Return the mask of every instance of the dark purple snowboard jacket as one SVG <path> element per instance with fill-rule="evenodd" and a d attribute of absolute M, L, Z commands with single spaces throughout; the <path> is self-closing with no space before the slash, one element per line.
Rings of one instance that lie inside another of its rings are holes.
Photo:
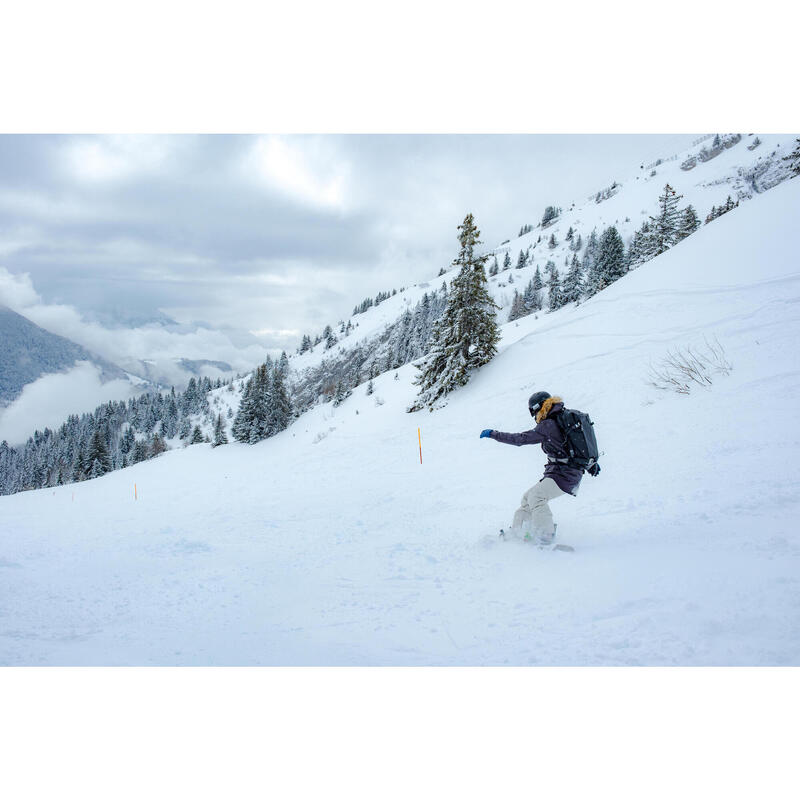
<path fill-rule="evenodd" d="M 532 444 L 541 444 L 544 452 L 548 457 L 557 458 L 565 458 L 564 448 L 565 438 L 554 417 L 564 409 L 564 403 L 555 403 L 547 418 L 536 425 L 534 429 L 519 433 L 506 433 L 493 430 L 490 437 L 496 441 L 517 446 Z M 571 467 L 563 463 L 548 461 L 543 477 L 553 479 L 562 491 L 574 494 L 583 476 L 583 469 Z"/>

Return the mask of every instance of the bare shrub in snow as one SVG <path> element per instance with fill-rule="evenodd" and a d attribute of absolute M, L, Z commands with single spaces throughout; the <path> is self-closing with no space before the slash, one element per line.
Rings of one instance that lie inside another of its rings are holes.
<path fill-rule="evenodd" d="M 704 344 L 699 347 L 689 346 L 670 351 L 658 365 L 651 365 L 648 382 L 657 389 L 685 394 L 689 394 L 692 388 L 699 386 L 708 389 L 716 376 L 729 374 L 733 367 L 727 358 L 723 347 L 715 336 L 713 343 L 704 338 Z"/>

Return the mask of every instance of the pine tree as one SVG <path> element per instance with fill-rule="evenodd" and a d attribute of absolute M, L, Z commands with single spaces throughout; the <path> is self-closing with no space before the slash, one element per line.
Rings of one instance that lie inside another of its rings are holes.
<path fill-rule="evenodd" d="M 237 412 L 233 423 L 232 432 L 235 439 L 241 442 L 248 442 L 250 437 L 250 431 L 255 415 L 256 398 L 255 400 L 256 387 L 254 377 L 251 377 L 248 381 L 244 388 Z"/>
<path fill-rule="evenodd" d="M 111 461 L 105 439 L 100 430 L 96 429 L 93 434 L 88 447 L 86 456 L 85 463 L 89 465 L 89 477 L 97 477 L 111 471 Z"/>
<path fill-rule="evenodd" d="M 626 259 L 628 269 L 632 269 L 649 258 L 650 242 L 650 228 L 649 223 L 645 221 L 642 225 L 640 229 L 636 231 L 630 243 Z"/>
<path fill-rule="evenodd" d="M 626 268 L 625 250 L 623 242 L 615 226 L 611 226 L 603 232 L 600 240 L 597 258 L 590 276 L 592 294 L 605 288 L 624 275 Z"/>
<path fill-rule="evenodd" d="M 204 441 L 202 432 L 199 426 L 200 425 L 196 425 L 193 430 L 191 439 L 189 444 L 194 444 L 201 443 Z"/>
<path fill-rule="evenodd" d="M 288 357 L 285 351 L 282 351 L 281 356 L 277 363 L 276 368 L 280 373 L 282 379 L 284 380 L 288 377 L 289 373 L 289 364 Z"/>
<path fill-rule="evenodd" d="M 325 341 L 325 348 L 326 350 L 330 349 L 337 344 L 338 341 L 329 324 L 325 329 L 323 333 L 323 337 Z"/>
<path fill-rule="evenodd" d="M 587 241 L 583 256 L 582 265 L 585 274 L 590 276 L 595 263 L 599 248 L 599 241 L 596 230 L 593 229 Z"/>
<path fill-rule="evenodd" d="M 788 155 L 781 160 L 788 162 L 791 175 L 794 176 L 800 175 L 800 138 L 797 137 L 795 149 Z"/>
<path fill-rule="evenodd" d="M 219 413 L 216 420 L 214 431 L 214 437 L 213 446 L 216 447 L 229 443 L 227 438 L 225 422 L 221 413 Z"/>
<path fill-rule="evenodd" d="M 547 284 L 548 288 L 548 308 L 551 312 L 556 310 L 564 305 L 558 270 L 554 267 L 550 272 L 549 279 Z"/>
<path fill-rule="evenodd" d="M 285 382 L 288 369 L 288 364 L 284 367 L 281 360 L 273 372 L 269 392 L 268 427 L 269 435 L 273 435 L 288 428 L 294 414 L 291 400 Z"/>
<path fill-rule="evenodd" d="M 670 185 L 666 183 L 663 194 L 659 198 L 659 214 L 655 217 L 650 217 L 652 224 L 652 229 L 650 237 L 651 246 L 649 249 L 653 256 L 659 255 L 675 244 L 679 226 L 678 202 L 681 198 Z"/>
<path fill-rule="evenodd" d="M 459 267 L 459 273 L 453 281 L 444 313 L 434 326 L 429 354 L 420 367 L 415 384 L 420 386 L 420 395 L 408 411 L 415 411 L 427 405 L 431 410 L 439 400 L 458 387 L 466 384 L 472 372 L 490 361 L 496 353 L 496 347 L 500 338 L 495 311 L 498 307 L 488 295 L 484 265 L 487 257 L 476 255 L 475 248 L 480 243 L 479 234 L 472 214 L 468 214 L 459 228 L 460 253 L 452 265 Z"/>
<path fill-rule="evenodd" d="M 541 227 L 544 228 L 551 222 L 560 215 L 562 209 L 557 207 L 551 206 L 547 206 L 543 214 L 541 222 Z"/>
<path fill-rule="evenodd" d="M 542 289 L 544 285 L 539 266 L 537 265 L 532 281 L 533 281 L 533 290 L 538 290 Z"/>
<path fill-rule="evenodd" d="M 496 276 L 499 271 L 499 267 L 498 262 L 496 257 L 495 257 L 491 266 L 489 270 L 489 276 Z"/>
<path fill-rule="evenodd" d="M 334 393 L 333 405 L 338 406 L 351 395 L 351 391 L 347 389 L 342 380 L 337 381 Z"/>
<path fill-rule="evenodd" d="M 548 241 L 548 246 L 550 249 L 554 249 L 557 245 L 557 241 L 554 234 L 551 234 L 551 235 Z"/>
<path fill-rule="evenodd" d="M 535 278 L 530 280 L 523 295 L 523 300 L 525 304 L 526 312 L 529 314 L 541 310 L 543 306 L 542 294 L 540 290 L 543 285 L 541 279 L 540 275 L 537 288 Z"/>
<path fill-rule="evenodd" d="M 508 318 L 508 321 L 511 322 L 527 315 L 528 311 L 524 301 L 523 296 L 519 294 L 519 292 L 515 290 L 514 296 Z"/>
<path fill-rule="evenodd" d="M 573 254 L 570 268 L 565 277 L 562 287 L 562 299 L 565 304 L 579 301 L 583 293 L 583 274 L 580 263 L 576 254 Z"/>
<path fill-rule="evenodd" d="M 158 433 L 154 434 L 150 443 L 150 452 L 152 457 L 159 455 L 168 449 L 164 440 Z"/>
<path fill-rule="evenodd" d="M 505 271 L 509 269 L 511 265 L 511 261 L 510 254 L 508 251 L 505 254 L 503 265 L 503 271 Z"/>
<path fill-rule="evenodd" d="M 132 459 L 133 463 L 139 463 L 148 459 L 149 455 L 147 445 L 144 440 L 137 440 L 135 445 Z"/>
<path fill-rule="evenodd" d="M 516 269 L 523 269 L 526 265 L 526 258 L 524 252 L 520 250 L 517 263 L 516 265 Z"/>
<path fill-rule="evenodd" d="M 676 236 L 676 242 L 683 240 L 696 231 L 700 226 L 700 222 L 695 210 L 690 203 L 681 213 L 678 230 Z"/>

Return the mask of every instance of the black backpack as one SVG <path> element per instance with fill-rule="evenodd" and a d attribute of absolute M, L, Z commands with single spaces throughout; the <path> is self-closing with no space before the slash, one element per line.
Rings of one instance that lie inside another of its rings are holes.
<path fill-rule="evenodd" d="M 554 417 L 564 436 L 565 442 L 565 452 L 570 466 L 575 466 L 587 470 L 597 463 L 599 453 L 594 430 L 594 424 L 588 415 L 580 411 L 565 408 Z"/>

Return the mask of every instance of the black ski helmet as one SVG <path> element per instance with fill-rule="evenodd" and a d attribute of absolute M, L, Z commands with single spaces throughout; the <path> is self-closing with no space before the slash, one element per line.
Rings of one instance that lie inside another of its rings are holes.
<path fill-rule="evenodd" d="M 541 391 L 531 395 L 528 402 L 528 406 L 531 416 L 535 416 L 536 414 L 541 408 L 543 404 L 551 395 L 545 391 Z"/>

